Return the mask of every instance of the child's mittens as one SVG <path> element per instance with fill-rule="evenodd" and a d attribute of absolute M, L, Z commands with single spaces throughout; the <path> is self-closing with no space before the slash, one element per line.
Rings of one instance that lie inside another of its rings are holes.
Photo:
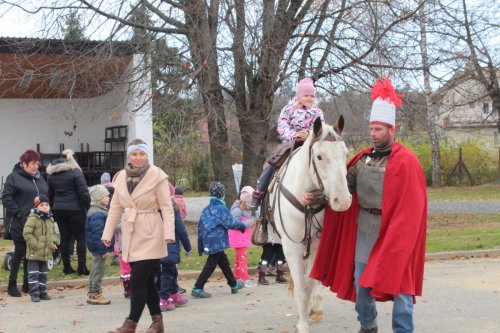
<path fill-rule="evenodd" d="M 185 254 L 186 257 L 189 257 L 191 252 L 192 251 L 186 251 Z"/>

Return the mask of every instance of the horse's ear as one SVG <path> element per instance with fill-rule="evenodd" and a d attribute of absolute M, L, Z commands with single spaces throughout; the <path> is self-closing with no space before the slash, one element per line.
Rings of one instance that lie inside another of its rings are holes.
<path fill-rule="evenodd" d="M 334 129 L 340 136 L 342 132 L 344 127 L 344 119 L 343 115 L 340 115 L 336 122 L 333 126 Z"/>
<path fill-rule="evenodd" d="M 317 117 L 314 122 L 313 128 L 313 132 L 315 136 L 317 136 L 321 133 L 322 127 L 322 122 L 320 117 Z"/>

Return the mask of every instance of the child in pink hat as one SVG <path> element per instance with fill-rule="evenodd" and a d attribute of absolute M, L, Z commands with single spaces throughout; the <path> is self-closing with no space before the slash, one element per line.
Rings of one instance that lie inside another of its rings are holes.
<path fill-rule="evenodd" d="M 316 90 L 312 78 L 304 78 L 298 82 L 295 95 L 282 110 L 278 118 L 277 131 L 283 145 L 297 139 L 305 140 L 306 139 L 315 119 L 319 117 L 324 122 L 324 116 L 322 110 L 316 105 Z M 259 179 L 249 209 L 256 210 L 259 205 L 274 173 L 275 167 L 268 165 L 264 170 Z"/>
<path fill-rule="evenodd" d="M 239 200 L 234 202 L 231 208 L 231 213 L 234 220 L 244 223 L 246 227 L 244 234 L 237 230 L 228 230 L 229 242 L 229 246 L 235 249 L 234 275 L 237 280 L 243 280 L 245 283 L 245 287 L 253 287 L 257 284 L 249 279 L 248 268 L 247 261 L 248 263 L 247 249 L 251 244 L 251 237 L 252 227 L 254 220 L 252 213 L 249 209 L 249 205 L 251 201 L 254 190 L 251 186 L 246 186 L 241 189 Z"/>

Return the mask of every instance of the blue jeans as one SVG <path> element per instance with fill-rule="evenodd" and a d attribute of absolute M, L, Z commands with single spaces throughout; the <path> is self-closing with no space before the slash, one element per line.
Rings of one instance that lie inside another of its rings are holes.
<path fill-rule="evenodd" d="M 159 292 L 160 298 L 164 299 L 168 299 L 172 294 L 176 293 L 179 289 L 177 281 L 178 279 L 178 272 L 176 264 L 161 264 L 160 283 L 160 288 Z"/>
<path fill-rule="evenodd" d="M 354 274 L 356 293 L 356 303 L 355 308 L 358 315 L 357 318 L 360 323 L 362 329 L 370 329 L 377 326 L 377 312 L 375 299 L 370 294 L 371 288 L 366 288 L 358 285 L 360 278 L 366 266 L 366 263 L 355 261 L 355 270 Z M 394 299 L 392 319 L 392 327 L 394 333 L 414 333 L 413 316 L 413 295 L 401 294 L 399 295 L 394 295 Z"/>

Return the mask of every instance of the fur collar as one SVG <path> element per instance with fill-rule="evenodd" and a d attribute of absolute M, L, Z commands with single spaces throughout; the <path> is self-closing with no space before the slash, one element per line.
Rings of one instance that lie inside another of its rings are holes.
<path fill-rule="evenodd" d="M 64 162 L 56 164 L 49 164 L 46 169 L 47 174 L 50 175 L 51 175 L 63 172 L 68 171 L 75 169 L 75 167 L 70 163 L 66 161 L 67 162 Z"/>

